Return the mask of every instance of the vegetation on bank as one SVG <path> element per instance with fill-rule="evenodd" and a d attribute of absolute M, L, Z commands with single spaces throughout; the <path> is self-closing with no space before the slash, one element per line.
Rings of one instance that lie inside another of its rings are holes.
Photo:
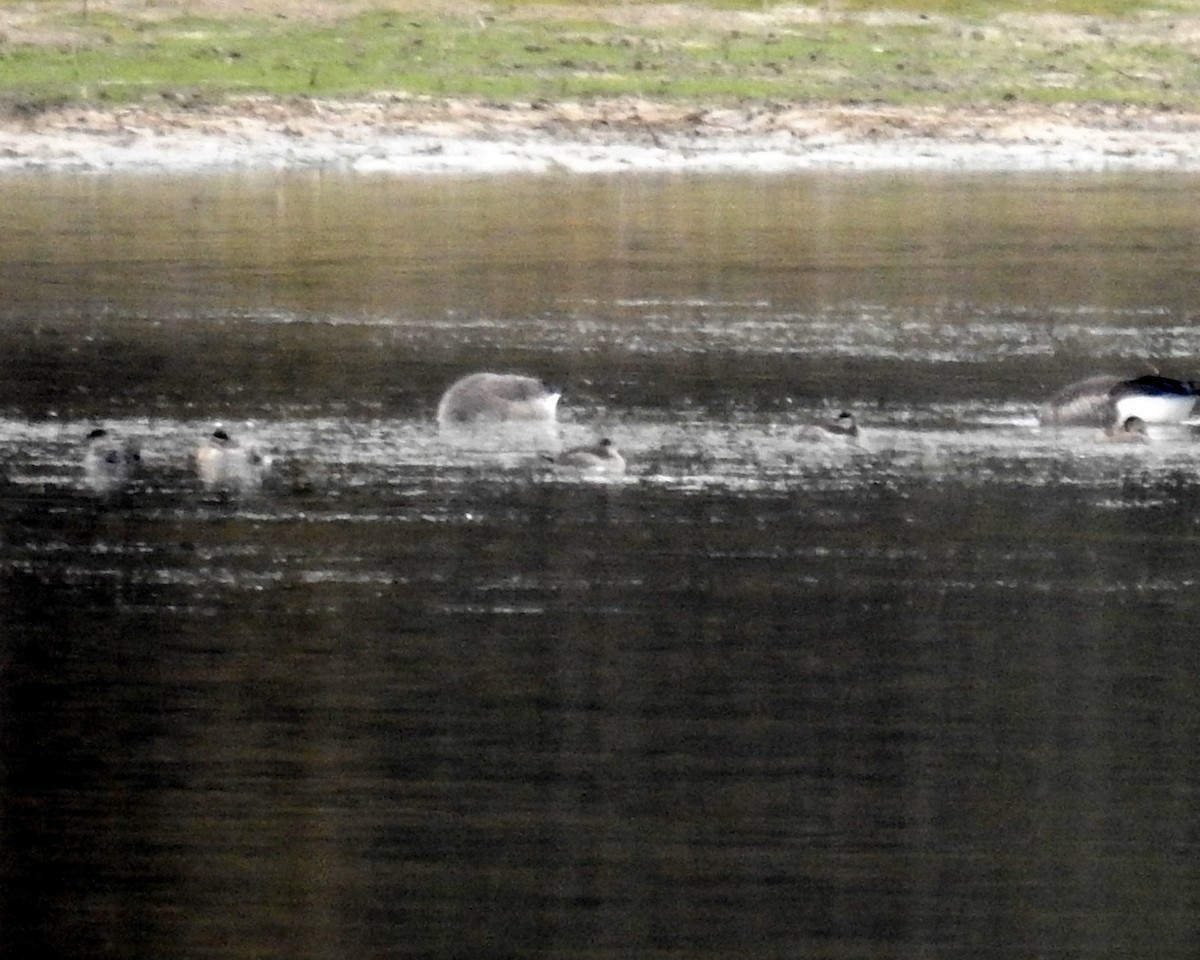
<path fill-rule="evenodd" d="M 823 0 L 809 5 L 719 0 L 682 5 L 647 2 L 557 2 L 452 3 L 256 0 L 234 8 L 205 0 L 0 0 L 0 101 L 10 112 L 31 113 L 59 103 L 168 99 L 178 103 L 211 102 L 242 94 L 345 98 L 384 94 L 532 101 L 632 96 L 705 103 L 760 101 L 978 105 L 1004 101 L 1077 101 L 1174 106 L 1194 105 L 1200 92 L 1200 16 L 1189 3 L 1103 0 L 1030 3 L 1011 0 L 891 0 L 885 8 L 865 0 Z"/>

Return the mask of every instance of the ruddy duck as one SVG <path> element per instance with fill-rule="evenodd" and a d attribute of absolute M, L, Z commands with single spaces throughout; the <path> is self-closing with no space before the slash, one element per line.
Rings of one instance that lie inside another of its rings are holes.
<path fill-rule="evenodd" d="M 140 474 L 142 466 L 141 451 L 135 444 L 117 440 L 105 428 L 96 428 L 87 435 L 84 457 L 84 472 L 87 485 L 98 493 L 111 493 L 123 488 Z"/>
<path fill-rule="evenodd" d="M 1144 421 L 1136 416 L 1129 416 L 1122 421 L 1112 424 L 1106 429 L 1101 438 L 1106 442 L 1127 443 L 1144 443 L 1148 441 L 1147 429 Z"/>
<path fill-rule="evenodd" d="M 240 490 L 259 485 L 270 470 L 272 459 L 252 443 L 245 444 L 231 437 L 225 429 L 217 428 L 195 452 L 194 459 L 197 474 L 203 486 L 209 489 Z"/>
<path fill-rule="evenodd" d="M 626 461 L 609 438 L 602 438 L 594 445 L 571 448 L 553 457 L 547 456 L 546 459 L 553 463 L 556 467 L 588 473 L 602 473 L 612 475 L 623 475 L 627 467 Z"/>

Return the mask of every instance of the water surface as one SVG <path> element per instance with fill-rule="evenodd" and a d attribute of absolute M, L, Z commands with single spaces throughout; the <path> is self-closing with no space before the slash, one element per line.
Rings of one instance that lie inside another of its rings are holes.
<path fill-rule="evenodd" d="M 0 595 L 0 708 L 3 719 L 0 947 L 15 956 L 235 957 L 1191 957 L 1197 935 L 1195 623 L 1198 441 L 1188 426 L 1158 429 L 1147 446 L 1104 445 L 1092 430 L 1041 431 L 1036 403 L 1073 377 L 1153 363 L 1180 377 L 1197 369 L 1194 178 L 1005 176 L 404 179 L 301 175 L 194 178 L 46 177 L 23 180 L 0 241 Z M 440 436 L 431 419 L 441 389 L 462 372 L 485 368 L 527 371 L 566 385 L 559 431 L 534 439 Z M 206 491 L 191 470 L 191 452 L 218 423 L 272 452 L 276 467 L 259 488 Z M 144 473 L 120 492 L 96 494 L 82 470 L 81 442 L 96 424 L 141 443 Z M 631 462 L 627 477 L 603 481 L 548 472 L 538 453 L 611 435 Z M 845 407 L 864 424 L 858 447 L 803 443 L 801 428 Z"/>

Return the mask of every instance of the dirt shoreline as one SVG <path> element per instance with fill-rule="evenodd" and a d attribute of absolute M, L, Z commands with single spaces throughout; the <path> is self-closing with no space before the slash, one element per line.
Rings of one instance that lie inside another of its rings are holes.
<path fill-rule="evenodd" d="M 630 99 L 585 102 L 507 104 L 390 96 L 358 103 L 250 97 L 217 105 L 178 102 L 108 109 L 68 108 L 0 121 L 0 173 L 65 172 L 177 173 L 246 170 L 328 169 L 366 173 L 435 174 L 681 172 L 906 171 L 1200 171 L 1200 113 L 1097 105 L 1007 105 L 974 109 L 931 107 L 759 104 L 728 108 L 701 108 Z"/>

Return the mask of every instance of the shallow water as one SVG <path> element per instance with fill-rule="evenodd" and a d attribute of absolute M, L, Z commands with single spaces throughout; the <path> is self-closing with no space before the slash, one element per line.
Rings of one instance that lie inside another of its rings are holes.
<path fill-rule="evenodd" d="M 1196 368 L 1193 177 L 1002 177 L 373 179 L 314 175 L 181 180 L 51 177 L 25 181 L 0 244 L 0 519 L 0 706 L 4 723 L 0 949 L 15 956 L 241 957 L 488 956 L 619 957 L 1191 957 L 1197 934 L 1195 616 L 1199 440 L 1188 427 L 1158 428 L 1147 446 L 1101 444 L 1094 430 L 1039 430 L 1035 404 L 1072 377 L 1154 361 L 1180 377 Z M 519 369 L 565 384 L 561 428 L 547 436 L 439 436 L 431 418 L 441 388 L 475 368 Z M 193 476 L 190 453 L 218 422 L 274 454 L 274 469 L 259 488 L 206 491 Z M 97 423 L 142 445 L 143 474 L 115 494 L 89 489 L 79 445 Z M 627 477 L 603 480 L 548 472 L 538 453 L 611 435 L 631 462 Z M 855 411 L 865 431 L 859 446 L 801 443 L 801 428 L 843 407 Z"/>

